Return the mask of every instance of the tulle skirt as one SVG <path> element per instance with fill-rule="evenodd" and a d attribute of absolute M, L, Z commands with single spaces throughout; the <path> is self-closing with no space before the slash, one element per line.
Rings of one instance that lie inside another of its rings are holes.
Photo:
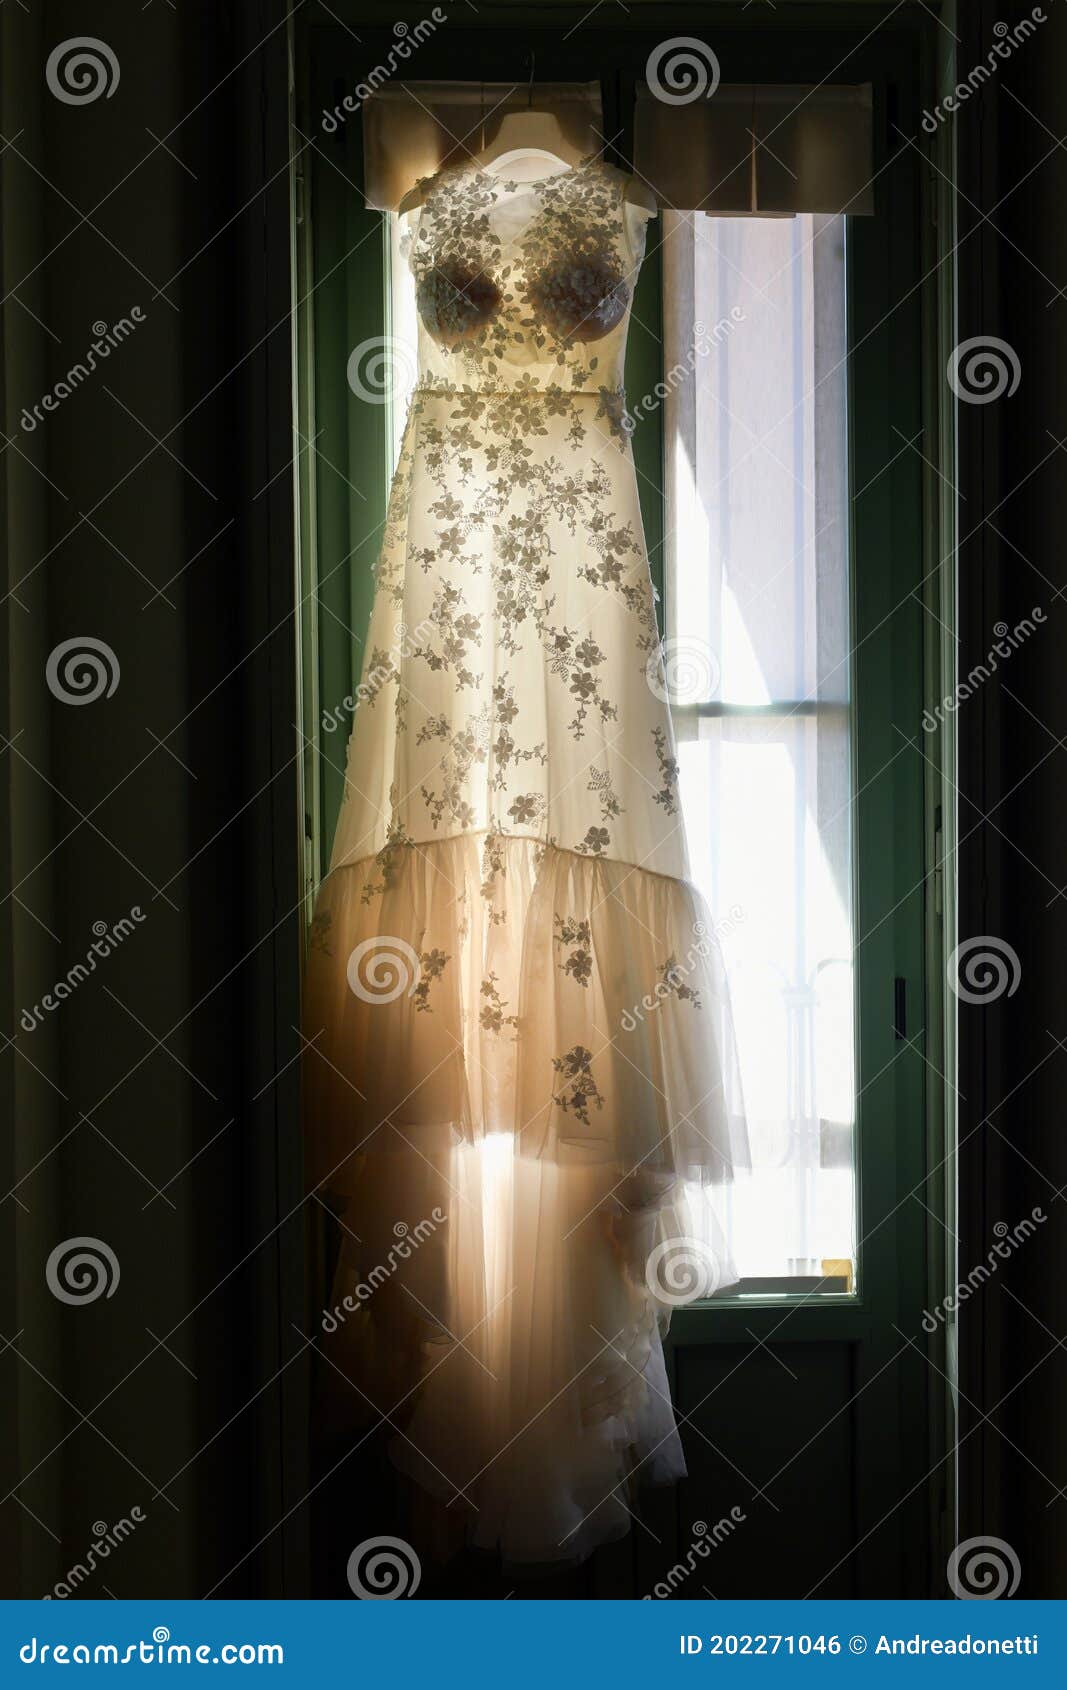
<path fill-rule="evenodd" d="M 325 1353 L 370 1414 L 389 1418 L 395 1463 L 467 1523 L 469 1540 L 517 1564 L 577 1559 L 628 1529 L 634 1484 L 674 1480 L 684 1473 L 661 1347 L 670 1308 L 729 1285 L 736 1277 L 717 1207 L 747 1152 L 723 969 L 710 915 L 689 883 L 520 838 L 466 835 L 399 851 L 384 890 L 364 901 L 372 862 L 335 869 L 319 894 L 307 975 L 305 1118 L 309 1182 L 338 1215 L 343 1241 L 335 1286 L 320 1318 Z M 688 1201 L 696 1186 L 707 1188 L 697 1220 Z"/>

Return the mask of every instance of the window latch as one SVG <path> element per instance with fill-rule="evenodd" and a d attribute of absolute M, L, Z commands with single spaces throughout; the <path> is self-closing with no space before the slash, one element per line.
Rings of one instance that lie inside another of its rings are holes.
<path fill-rule="evenodd" d="M 904 977 L 896 976 L 894 982 L 894 1040 L 903 1041 L 907 1039 L 907 1022 L 906 981 Z"/>

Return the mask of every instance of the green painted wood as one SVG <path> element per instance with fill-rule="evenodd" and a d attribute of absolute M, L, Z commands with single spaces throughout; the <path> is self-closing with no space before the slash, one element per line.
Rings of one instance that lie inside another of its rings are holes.
<path fill-rule="evenodd" d="M 665 520 L 663 468 L 664 433 L 662 403 L 653 408 L 638 408 L 640 399 L 654 395 L 663 375 L 662 330 L 662 253 L 659 218 L 649 223 L 646 256 L 634 291 L 624 377 L 629 409 L 636 418 L 631 440 L 653 585 L 659 597 L 657 609 L 661 632 L 663 623 L 664 554 L 663 547 Z"/>
<path fill-rule="evenodd" d="M 884 72 L 876 87 L 877 216 L 851 225 L 849 297 L 853 512 L 856 735 L 856 871 L 859 1032 L 860 1290 L 875 1322 L 858 1364 L 859 1388 L 880 1384 L 857 1409 L 858 1527 L 867 1537 L 862 1558 L 866 1590 L 921 1594 L 928 1574 L 924 1565 L 927 1369 L 914 1376 L 906 1340 L 926 1346 L 920 1322 L 926 1296 L 925 1095 L 931 1072 L 924 1063 L 926 878 L 923 759 L 908 743 L 920 738 L 924 691 L 923 652 L 932 627 L 917 598 L 925 570 L 922 458 L 906 446 L 922 429 L 921 159 L 899 134 L 918 134 L 921 107 L 917 51 L 899 46 L 894 75 Z M 906 985 L 911 1046 L 895 1038 L 893 984 L 898 976 Z M 877 1409 L 887 1398 L 897 1460 L 886 1460 L 886 1424 Z M 903 1502 L 913 1467 L 920 1486 Z"/>
<path fill-rule="evenodd" d="M 667 1553 L 644 1540 L 642 1575 L 652 1590 L 678 1566 L 685 1574 L 669 1587 L 679 1599 L 701 1597 L 804 1596 L 821 1578 L 820 1597 L 856 1595 L 855 1565 L 841 1556 L 854 1535 L 855 1425 L 848 1408 L 855 1386 L 855 1348 L 811 1340 L 804 1344 L 766 1350 L 742 1342 L 720 1347 L 693 1346 L 678 1356 L 678 1404 L 700 1401 L 707 1410 L 685 1438 L 689 1477 L 678 1490 L 678 1537 Z M 713 1545 L 706 1557 L 697 1552 L 688 1552 L 704 1538 Z"/>
<path fill-rule="evenodd" d="M 356 395 L 348 381 L 349 358 L 383 339 L 387 256 L 383 217 L 364 208 L 358 185 L 362 179 L 360 125 L 352 121 L 330 136 L 316 126 L 317 115 L 336 104 L 345 89 L 332 62 L 314 61 L 309 66 L 307 109 L 298 116 L 297 144 L 303 176 L 308 256 L 298 316 L 310 324 L 306 380 L 315 397 L 307 409 L 305 438 L 299 442 L 301 474 L 314 508 L 314 532 L 309 535 L 304 562 L 311 602 L 305 605 L 305 650 L 310 643 L 318 672 L 318 715 L 303 730 L 315 742 L 318 765 L 314 876 L 324 874 L 343 792 L 344 761 L 351 720 L 349 701 L 359 680 L 373 594 L 372 570 L 380 545 L 388 491 L 387 405 Z"/>

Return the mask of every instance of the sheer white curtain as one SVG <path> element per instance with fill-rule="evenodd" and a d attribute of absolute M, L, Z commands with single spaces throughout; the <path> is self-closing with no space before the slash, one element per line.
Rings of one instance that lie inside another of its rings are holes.
<path fill-rule="evenodd" d="M 854 1234 L 849 632 L 844 218 L 736 218 L 669 212 L 663 218 L 665 415 L 667 499 L 666 648 L 692 872 L 719 920 L 734 1004 L 754 1171 L 733 1193 L 734 1250 L 742 1276 L 767 1279 L 832 1274 L 851 1284 Z"/>

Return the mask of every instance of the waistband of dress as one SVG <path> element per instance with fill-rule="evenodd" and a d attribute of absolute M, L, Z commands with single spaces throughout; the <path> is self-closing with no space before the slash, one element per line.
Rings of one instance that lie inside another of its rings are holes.
<path fill-rule="evenodd" d="M 591 388 L 571 388 L 562 386 L 536 387 L 523 386 L 507 387 L 438 386 L 430 382 L 418 381 L 413 390 L 413 396 L 437 397 L 456 401 L 468 398 L 498 398 L 519 401 L 543 400 L 557 403 L 561 400 L 589 398 L 626 405 L 624 388 L 603 385 Z"/>

